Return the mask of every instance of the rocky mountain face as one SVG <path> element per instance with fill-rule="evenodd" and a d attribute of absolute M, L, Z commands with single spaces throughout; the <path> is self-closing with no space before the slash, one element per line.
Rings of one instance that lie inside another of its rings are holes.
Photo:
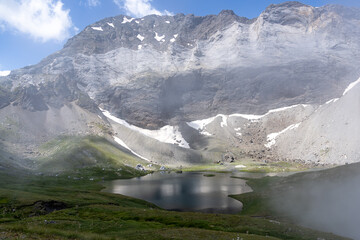
<path fill-rule="evenodd" d="M 277 150 L 281 156 L 285 156 L 291 159 L 298 158 L 307 159 L 314 162 L 344 164 L 360 161 L 360 153 L 356 150 L 360 143 L 360 127 L 359 123 L 360 119 L 360 83 L 360 79 L 349 85 L 348 91 L 344 91 L 342 98 L 330 100 L 316 109 L 316 111 L 307 119 L 298 125 L 300 126 L 291 132 L 285 133 L 278 138 Z"/>
<path fill-rule="evenodd" d="M 360 76 L 360 12 L 356 9 L 332 5 L 316 8 L 296 2 L 287 2 L 279 5 L 270 5 L 257 19 L 247 19 L 236 15 L 231 11 L 223 11 L 217 15 L 199 17 L 192 15 L 158 16 L 152 15 L 137 19 L 122 15 L 104 19 L 87 27 L 79 34 L 68 40 L 63 49 L 42 60 L 39 64 L 12 71 L 9 76 L 0 77 L 0 120 L 4 145 L 12 151 L 19 151 L 24 145 L 33 152 L 40 144 L 59 135 L 103 135 L 114 140 L 124 148 L 149 161 L 158 161 L 171 165 L 207 162 L 221 158 L 227 150 L 236 155 L 262 159 L 279 159 L 325 163 L 338 163 L 338 155 L 327 154 L 332 151 L 337 152 L 338 141 L 348 141 L 342 130 L 345 112 L 340 110 L 345 105 L 350 114 L 355 114 L 347 104 L 357 99 L 342 95 L 345 88 Z M 356 155 L 348 154 L 356 149 L 354 144 L 348 143 L 341 156 L 349 161 L 357 161 Z M 356 126 L 349 125 L 354 116 L 350 115 L 345 128 L 350 130 L 346 134 L 355 134 Z M 339 98 L 339 102 L 322 105 L 330 99 Z M 324 126 L 334 122 L 332 130 Z"/>

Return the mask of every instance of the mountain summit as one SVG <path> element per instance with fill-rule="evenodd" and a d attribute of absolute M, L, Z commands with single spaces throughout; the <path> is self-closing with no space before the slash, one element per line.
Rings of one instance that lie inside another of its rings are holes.
<path fill-rule="evenodd" d="M 280 131 L 294 120 L 302 121 L 308 118 L 318 106 L 331 99 L 340 97 L 346 87 L 360 76 L 360 14 L 352 9 L 339 6 L 327 6 L 316 8 L 297 2 L 287 2 L 281 4 L 271 5 L 255 19 L 240 17 L 230 10 L 225 10 L 216 15 L 200 17 L 192 15 L 158 16 L 152 15 L 137 19 L 122 15 L 104 19 L 88 26 L 79 34 L 68 40 L 63 49 L 47 57 L 38 64 L 14 71 L 8 76 L 0 78 L 0 122 L 12 125 L 4 129 L 11 137 L 4 139 L 4 145 L 12 151 L 19 152 L 17 144 L 25 144 L 33 152 L 41 144 L 59 135 L 79 135 L 100 134 L 112 138 L 121 136 L 122 147 L 130 149 L 146 159 L 159 159 L 171 164 L 177 161 L 208 161 L 213 153 L 209 149 L 220 155 L 228 148 L 240 155 L 274 158 L 283 158 L 281 154 L 265 147 L 270 131 Z M 286 120 L 277 116 L 278 126 L 270 121 L 249 126 L 245 136 L 233 130 L 222 132 L 214 126 L 213 133 L 205 131 L 204 121 L 195 129 L 191 127 L 201 119 L 221 120 L 221 127 L 234 126 L 236 130 L 248 122 L 255 123 L 252 119 L 243 116 L 273 116 L 271 110 L 300 104 L 312 107 L 298 107 L 299 113 L 285 113 Z M 230 123 L 230 116 L 239 117 L 237 121 Z M 285 158 L 297 159 L 298 155 Z"/>

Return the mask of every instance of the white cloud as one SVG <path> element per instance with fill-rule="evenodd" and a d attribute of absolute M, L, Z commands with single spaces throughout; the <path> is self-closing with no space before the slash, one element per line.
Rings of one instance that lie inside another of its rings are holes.
<path fill-rule="evenodd" d="M 101 3 L 101 1 L 99 0 L 84 0 L 86 1 L 82 1 L 81 0 L 80 5 L 84 5 L 90 7 L 95 7 L 100 5 Z"/>
<path fill-rule="evenodd" d="M 88 4 L 89 6 L 94 7 L 100 5 L 101 1 L 100 3 L 100 0 L 88 0 Z"/>
<path fill-rule="evenodd" d="M 148 15 L 154 14 L 159 15 L 173 15 L 172 13 L 166 10 L 162 11 L 160 11 L 154 8 L 151 4 L 151 0 L 113 0 L 116 5 L 120 8 L 125 10 L 127 14 L 136 17 L 142 17 Z"/>
<path fill-rule="evenodd" d="M 23 33 L 28 34 L 35 39 L 43 41 L 56 40 L 61 41 L 69 37 L 72 30 L 75 29 L 70 18 L 69 13 L 71 11 L 63 9 L 63 5 L 62 0 L 0 0 L 0 25 L 4 25 L 6 29 L 16 30 Z"/>

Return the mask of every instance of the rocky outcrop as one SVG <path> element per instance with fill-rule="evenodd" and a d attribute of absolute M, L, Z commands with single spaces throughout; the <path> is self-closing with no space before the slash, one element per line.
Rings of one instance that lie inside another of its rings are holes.
<path fill-rule="evenodd" d="M 234 12 L 227 10 L 215 15 L 200 17 L 192 15 L 158 16 L 153 15 L 136 19 L 122 15 L 104 19 L 86 27 L 83 31 L 69 40 L 61 50 L 51 55 L 35 65 L 12 71 L 10 75 L 0 78 L 0 118 L 13 144 L 17 135 L 11 134 L 6 122 L 9 111 L 19 123 L 10 130 L 27 136 L 21 140 L 31 142 L 33 130 L 26 122 L 28 116 L 38 119 L 40 124 L 33 122 L 34 129 L 46 133 L 40 142 L 60 134 L 76 134 L 76 127 L 81 134 L 98 134 L 103 126 L 107 126 L 107 138 L 116 136 L 132 151 L 145 158 L 163 163 L 176 165 L 178 160 L 185 161 L 204 162 L 221 158 L 228 151 L 235 155 L 261 159 L 297 159 L 305 156 L 314 162 L 319 160 L 303 153 L 312 141 L 306 140 L 303 145 L 300 132 L 294 139 L 302 148 L 298 148 L 291 154 L 285 152 L 294 148 L 291 144 L 293 137 L 285 138 L 290 132 L 299 131 L 311 132 L 312 126 L 318 125 L 320 130 L 326 115 L 316 118 L 317 113 L 311 113 L 320 105 L 330 99 L 340 97 L 348 84 L 360 76 L 360 13 L 354 9 L 338 6 L 327 6 L 316 8 L 296 2 L 288 2 L 280 4 L 271 5 L 254 20 L 237 16 Z M 163 128 L 174 132 L 175 138 L 161 142 L 150 137 L 147 131 Z M 213 118 L 207 127 L 208 131 L 195 129 L 187 124 L 197 120 Z M 107 110 L 124 125 L 112 122 L 103 115 L 99 108 Z M 292 105 L 303 106 L 273 114 L 270 110 Z M 179 131 L 191 148 L 185 149 L 177 141 Z M 259 119 L 249 119 L 242 114 L 264 115 Z M 60 116 L 62 121 L 56 122 L 54 115 Z M 340 139 L 329 137 L 335 143 Z M 135 126 L 143 130 L 134 132 Z M 96 123 L 98 130 L 92 127 Z M 315 144 L 317 149 L 323 146 Z M 83 122 L 87 118 L 92 120 Z"/>
<path fill-rule="evenodd" d="M 25 88 L 16 92 L 19 96 L 15 103 L 32 110 L 43 110 L 48 105 L 61 104 L 71 99 L 78 99 L 89 108 L 93 108 L 92 104 L 100 105 L 122 118 L 138 126 L 155 129 L 165 125 L 209 117 L 220 113 L 229 114 L 236 112 L 261 114 L 273 108 L 301 103 L 321 104 L 327 99 L 340 96 L 342 89 L 360 74 L 358 67 L 359 63 L 360 38 L 359 15 L 357 11 L 339 6 L 328 6 L 316 8 L 296 2 L 288 2 L 283 4 L 271 5 L 257 18 L 251 20 L 237 16 L 231 11 L 223 11 L 218 15 L 199 17 L 193 15 L 157 16 L 153 15 L 137 19 L 122 15 L 102 20 L 87 27 L 79 34 L 70 39 L 61 51 L 55 53 L 36 65 L 14 71 L 9 76 L 1 78 L 1 81 L 11 81 L 12 89 Z M 3 97 L 1 107 L 10 103 Z M 94 102 L 90 104 L 90 99 L 82 101 L 87 94 Z M 41 88 L 45 88 L 49 93 L 42 94 Z M 76 86 L 82 91 L 79 96 Z M 28 85 L 34 85 L 39 92 Z"/>

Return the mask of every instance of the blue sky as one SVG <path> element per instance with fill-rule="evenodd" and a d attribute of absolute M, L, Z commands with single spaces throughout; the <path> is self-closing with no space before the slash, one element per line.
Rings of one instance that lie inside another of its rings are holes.
<path fill-rule="evenodd" d="M 224 9 L 232 9 L 237 15 L 252 18 L 257 17 L 266 7 L 272 3 L 280 3 L 285 1 L 273 0 L 155 0 L 0 0 L 0 71 L 7 70 L 11 70 L 38 63 L 43 58 L 56 51 L 61 49 L 67 39 L 80 31 L 90 24 L 103 18 L 123 14 L 139 17 L 153 13 L 158 14 L 172 14 L 181 13 L 188 14 L 192 13 L 199 16 L 211 14 L 217 14 Z M 360 0 L 304 0 L 301 2 L 314 6 L 320 6 L 333 3 L 343 5 L 360 7 Z"/>

